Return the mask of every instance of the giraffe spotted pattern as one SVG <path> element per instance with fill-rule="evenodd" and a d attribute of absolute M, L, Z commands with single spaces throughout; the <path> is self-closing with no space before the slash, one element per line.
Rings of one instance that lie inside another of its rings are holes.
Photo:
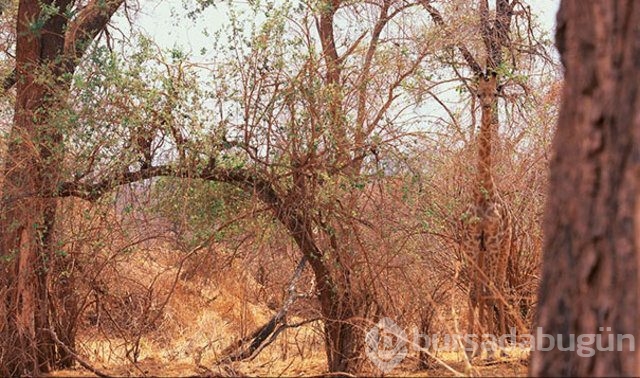
<path fill-rule="evenodd" d="M 469 294 L 468 335 L 476 335 L 491 334 L 497 337 L 507 333 L 505 300 L 507 269 L 511 251 L 513 228 L 511 216 L 506 204 L 497 193 L 492 174 L 491 148 L 494 129 L 497 125 L 497 80 L 495 74 L 489 74 L 479 78 L 478 82 L 477 93 L 482 109 L 481 127 L 479 135 L 478 146 L 477 176 L 474 185 L 474 201 L 466 210 L 461 218 L 462 234 L 461 246 L 465 257 L 468 276 L 470 281 Z M 490 341 L 480 338 L 473 340 L 481 345 L 477 348 L 467 339 L 466 351 L 469 358 L 481 355 L 483 348 L 487 351 L 487 358 L 493 358 L 497 346 Z"/>

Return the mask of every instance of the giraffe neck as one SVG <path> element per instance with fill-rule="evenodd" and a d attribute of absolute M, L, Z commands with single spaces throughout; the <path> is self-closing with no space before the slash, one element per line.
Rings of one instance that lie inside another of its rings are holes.
<path fill-rule="evenodd" d="M 497 81 L 495 75 L 487 75 L 479 79 L 478 86 L 478 96 L 480 100 L 481 108 L 481 126 L 479 136 L 478 145 L 477 176 L 474 195 L 477 203 L 481 204 L 486 202 L 495 200 L 495 187 L 492 170 L 493 166 L 492 157 L 492 147 L 493 139 L 498 120 L 497 117 Z"/>

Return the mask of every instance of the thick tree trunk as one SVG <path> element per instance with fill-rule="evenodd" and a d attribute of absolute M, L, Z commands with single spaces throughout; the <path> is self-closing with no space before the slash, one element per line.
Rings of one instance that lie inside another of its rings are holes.
<path fill-rule="evenodd" d="M 48 289 L 49 263 L 52 257 L 47 244 L 55 217 L 56 203 L 51 197 L 57 181 L 58 161 L 53 150 L 53 144 L 60 138 L 43 122 L 46 118 L 47 96 L 51 94 L 45 80 L 39 82 L 35 72 L 42 56 L 54 52 L 56 43 L 60 49 L 64 41 L 58 37 L 40 37 L 29 31 L 29 21 L 39 14 L 38 2 L 21 2 L 19 7 L 17 34 L 19 38 L 16 50 L 16 66 L 18 75 L 14 122 L 10 137 L 4 173 L 4 185 L 2 189 L 2 214 L 0 218 L 0 243 L 3 260 L 4 286 L 4 298 L 3 317 L 7 320 L 1 332 L 2 346 L 1 374 L 5 375 L 28 374 L 39 374 L 51 370 L 55 351 L 49 335 L 45 330 L 49 328 L 49 294 Z M 49 21 L 51 29 L 56 29 L 58 20 L 54 17 Z"/>
<path fill-rule="evenodd" d="M 91 1 L 70 21 L 67 12 L 73 4 L 73 0 L 58 0 L 53 5 L 35 0 L 21 0 L 18 7 L 16 33 L 15 79 L 16 97 L 13 126 L 9 136 L 1 193 L 0 234 L 0 284 L 0 357 L 0 375 L 39 375 L 57 366 L 71 364 L 68 356 L 58 353 L 50 335 L 52 312 L 49 291 L 52 263 L 56 257 L 53 251 L 53 230 L 57 208 L 56 196 L 63 151 L 61 121 L 53 117 L 66 98 L 71 85 L 70 76 L 92 40 L 105 25 L 123 0 Z M 72 345 L 72 330 L 61 336 Z M 58 296 L 67 295 L 61 291 Z"/>
<path fill-rule="evenodd" d="M 311 221 L 305 216 L 298 213 L 294 210 L 283 206 L 278 211 L 276 207 L 276 215 L 287 228 L 294 240 L 312 268 L 318 287 L 318 298 L 325 325 L 325 347 L 327 358 L 328 370 L 333 373 L 345 372 L 350 373 L 356 372 L 359 366 L 359 360 L 364 343 L 364 336 L 353 322 L 355 316 L 364 305 L 364 303 L 354 298 L 347 280 L 337 280 L 332 276 L 325 257 L 313 237 Z"/>
<path fill-rule="evenodd" d="M 324 314 L 327 318 L 325 321 L 325 346 L 329 372 L 336 373 L 356 373 L 360 367 L 361 352 L 364 339 L 364 334 L 352 323 L 354 320 L 349 310 L 344 307 L 352 305 L 348 303 L 336 303 L 333 309 L 328 309 L 336 314 Z M 323 313 L 328 312 L 323 309 Z"/>
<path fill-rule="evenodd" d="M 49 314 L 50 306 L 48 284 L 49 284 L 50 262 L 53 258 L 48 241 L 50 236 L 56 210 L 56 201 L 50 198 L 33 198 L 36 193 L 52 193 L 55 188 L 51 185 L 58 165 L 54 163 L 45 165 L 41 164 L 42 160 L 49 160 L 39 147 L 31 148 L 29 141 L 38 140 L 32 134 L 37 127 L 32 120 L 36 109 L 24 109 L 16 109 L 16 126 L 11 137 L 5 173 L 5 182 L 2 201 L 2 215 L 0 219 L 0 243 L 3 260 L 3 280 L 4 300 L 3 315 L 7 321 L 2 331 L 3 367 L 5 373 L 13 374 L 25 372 L 39 373 L 48 371 L 51 367 L 50 362 L 54 352 L 54 347 L 46 330 L 49 326 Z M 33 87 L 21 92 L 18 101 L 32 100 L 37 89 Z"/>
<path fill-rule="evenodd" d="M 318 286 L 318 297 L 324 321 L 325 335 L 325 348 L 327 359 L 328 370 L 333 373 L 344 372 L 353 373 L 358 370 L 361 351 L 364 344 L 364 336 L 353 323 L 358 309 L 358 302 L 352 298 L 349 285 L 336 283 L 330 274 L 328 268 L 323 264 L 318 248 L 313 247 L 302 251 L 307 256 L 313 256 L 311 263 Z M 310 241 L 303 244 L 307 246 L 315 246 L 314 242 Z"/>
<path fill-rule="evenodd" d="M 640 261 L 640 98 L 640 2 L 632 0 L 621 1 L 571 0 L 562 2 L 558 16 L 557 43 L 565 69 L 565 85 L 551 168 L 549 196 L 546 212 L 543 274 L 539 297 L 538 325 L 543 333 L 553 336 L 555 346 L 549 345 L 550 338 L 535 340 L 549 351 L 535 349 L 530 366 L 532 375 L 553 376 L 639 376 L 640 372 L 637 345 L 617 336 L 628 334 L 640 340 L 640 320 L 638 288 L 638 272 Z M 575 336 L 574 350 L 564 351 L 557 348 L 562 336 L 563 347 L 569 346 L 569 340 Z"/>

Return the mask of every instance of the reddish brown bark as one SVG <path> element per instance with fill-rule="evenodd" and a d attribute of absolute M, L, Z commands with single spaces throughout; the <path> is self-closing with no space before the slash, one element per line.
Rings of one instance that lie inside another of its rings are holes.
<path fill-rule="evenodd" d="M 597 1 L 574 0 L 561 2 L 556 40 L 565 68 L 565 84 L 558 127 L 553 146 L 555 155 L 551 163 L 550 189 L 546 212 L 543 274 L 539 297 L 538 325 L 544 333 L 555 337 L 556 346 L 548 351 L 536 350 L 532 355 L 531 374 L 543 376 L 639 376 L 640 369 L 636 346 L 630 347 L 629 341 L 613 345 L 613 351 L 598 350 L 597 345 L 592 345 L 595 355 L 588 357 L 580 356 L 579 350 L 562 351 L 557 348 L 558 335 L 562 336 L 565 346 L 571 334 L 577 339 L 581 335 L 599 335 L 606 345 L 608 334 L 619 335 L 629 334 L 639 341 L 638 276 L 640 240 L 640 102 L 638 90 L 640 72 L 640 1 Z M 541 346 L 550 347 L 544 341 Z"/>
<path fill-rule="evenodd" d="M 59 11 L 53 15 L 43 12 L 44 1 L 24 0 L 19 2 L 16 31 L 16 96 L 14 122 L 9 138 L 2 191 L 2 211 L 0 215 L 0 254 L 2 258 L 2 302 L 0 311 L 3 321 L 0 330 L 0 375 L 15 375 L 20 374 L 39 375 L 61 364 L 59 356 L 47 330 L 51 328 L 52 318 L 49 293 L 52 253 L 52 231 L 56 213 L 56 202 L 53 198 L 58 186 L 60 167 L 62 157 L 61 132 L 51 120 L 56 111 L 60 109 L 70 87 L 69 74 L 74 72 L 79 59 L 122 1 L 92 1 L 70 22 L 65 13 L 74 2 L 69 0 L 52 2 Z"/>

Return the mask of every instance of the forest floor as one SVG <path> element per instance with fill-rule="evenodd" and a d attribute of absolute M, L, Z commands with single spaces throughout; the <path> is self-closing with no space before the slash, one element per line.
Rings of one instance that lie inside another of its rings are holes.
<path fill-rule="evenodd" d="M 85 319 L 77 337 L 76 352 L 90 365 L 109 376 L 315 376 L 326 374 L 326 362 L 320 322 L 312 322 L 299 327 L 286 329 L 279 337 L 252 360 L 217 364 L 223 351 L 241 337 L 248 335 L 275 315 L 274 307 L 263 303 L 252 291 L 255 285 L 242 266 L 236 267 L 218 276 L 205 278 L 192 276 L 188 279 L 176 279 L 176 271 L 167 268 L 175 264 L 175 260 L 165 253 L 156 253 L 152 256 L 137 257 L 135 261 L 121 261 L 122 265 L 113 270 L 118 274 L 108 284 L 112 293 L 126 293 L 131 303 L 131 287 L 117 287 L 135 279 L 138 286 L 153 289 L 139 292 L 139 296 L 155 294 L 154 306 L 138 306 L 143 309 L 163 305 L 167 293 L 172 293 L 149 332 L 113 332 L 125 328 L 123 319 L 111 326 L 104 320 L 99 327 L 95 324 L 97 315 L 89 310 L 85 318 L 93 316 L 93 324 Z M 450 369 L 436 363 L 429 371 L 419 369 L 417 352 L 409 347 L 409 353 L 402 363 L 384 376 L 454 376 L 458 374 L 480 376 L 527 376 L 527 350 L 512 350 L 509 357 L 488 363 L 479 361 L 470 372 L 466 367 L 463 354 L 458 351 L 441 352 L 437 355 Z M 59 377 L 96 376 L 91 371 L 81 367 L 53 372 L 50 376 Z M 121 305 L 110 307 L 112 313 L 103 310 L 102 318 L 125 319 L 127 314 L 114 314 L 123 309 Z M 377 376 L 381 373 L 372 365 L 364 367 L 363 376 Z M 289 322 L 294 323 L 304 318 L 290 317 Z M 139 315 L 130 310 L 132 319 Z"/>
<path fill-rule="evenodd" d="M 146 358 L 135 364 L 127 364 L 120 366 L 99 366 L 101 371 L 111 376 L 189 377 L 200 376 L 214 376 L 289 377 L 322 376 L 326 371 L 326 364 L 322 354 L 317 357 L 303 360 L 294 357 L 288 360 L 274 359 L 268 361 L 235 363 L 231 366 L 209 366 L 207 370 L 186 362 L 178 363 L 169 363 L 151 358 Z M 465 375 L 492 377 L 527 377 L 527 366 L 520 361 L 511 359 L 487 365 L 474 366 L 474 374 L 465 374 L 465 363 L 452 356 L 452 358 L 442 358 L 450 367 Z M 407 363 L 403 363 L 399 367 L 384 375 L 388 377 L 448 377 L 458 375 L 440 365 L 427 370 L 418 369 L 416 359 L 410 358 Z M 81 367 L 62 370 L 51 373 L 51 377 L 74 377 L 97 376 L 90 371 Z M 362 372 L 362 376 L 383 376 L 379 371 L 372 370 Z"/>

